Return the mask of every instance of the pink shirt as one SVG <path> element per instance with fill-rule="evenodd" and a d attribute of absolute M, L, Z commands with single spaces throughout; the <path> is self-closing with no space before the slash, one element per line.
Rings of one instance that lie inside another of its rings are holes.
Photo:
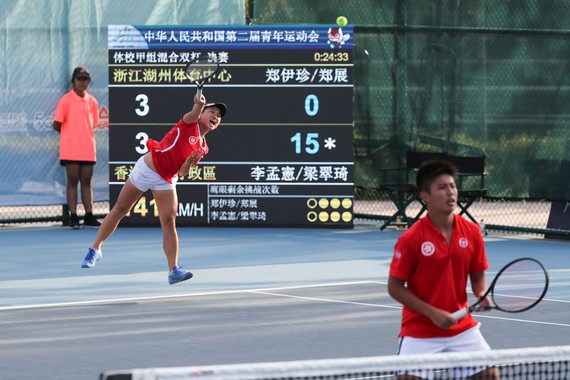
<path fill-rule="evenodd" d="M 94 127 L 99 123 L 98 102 L 94 97 L 86 92 L 84 98 L 80 97 L 74 90 L 71 90 L 60 99 L 56 108 L 54 116 L 54 120 L 62 124 L 60 135 L 60 160 L 85 161 L 96 162 L 96 144 L 94 134 Z"/>
<path fill-rule="evenodd" d="M 466 288 L 467 280 L 471 272 L 480 272 L 489 269 L 482 236 L 479 226 L 455 214 L 453 234 L 449 245 L 443 235 L 433 224 L 428 216 L 422 218 L 400 236 L 395 246 L 394 253 L 390 268 L 390 276 L 406 281 L 408 289 L 421 299 L 431 305 L 449 312 L 454 312 L 466 306 L 468 302 Z M 424 316 L 404 306 L 402 314 L 402 323 L 400 335 L 418 338 L 426 338 L 454 336 L 478 324 L 470 314 L 448 329 L 441 329 Z"/>

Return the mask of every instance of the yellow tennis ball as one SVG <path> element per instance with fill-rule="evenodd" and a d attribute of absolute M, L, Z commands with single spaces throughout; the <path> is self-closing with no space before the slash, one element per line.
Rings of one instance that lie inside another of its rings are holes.
<path fill-rule="evenodd" d="M 348 21 L 346 17 L 344 16 L 339 16 L 338 18 L 337 16 L 336 23 L 340 26 L 344 26 L 348 24 Z"/>

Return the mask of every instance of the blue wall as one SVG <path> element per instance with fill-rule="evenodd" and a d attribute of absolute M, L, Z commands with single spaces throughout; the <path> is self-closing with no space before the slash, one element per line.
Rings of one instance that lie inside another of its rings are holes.
<path fill-rule="evenodd" d="M 95 201 L 108 201 L 108 113 L 113 111 L 108 109 L 107 25 L 116 24 L 151 25 L 244 25 L 244 0 L 13 0 L 0 2 L 0 61 L 4 66 L 0 74 L 0 206 L 66 204 L 64 168 L 59 165 L 59 136 L 52 128 L 53 115 L 58 99 L 70 89 L 71 74 L 75 66 L 83 65 L 91 69 L 92 81 L 89 92 L 99 100 L 102 122 L 95 131 L 98 159 L 93 180 Z"/>

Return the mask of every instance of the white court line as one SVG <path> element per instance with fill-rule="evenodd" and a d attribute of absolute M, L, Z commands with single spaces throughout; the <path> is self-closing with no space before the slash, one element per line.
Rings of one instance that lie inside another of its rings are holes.
<path fill-rule="evenodd" d="M 97 305 L 111 303 L 117 303 L 143 301 L 190 297 L 244 293 L 249 293 L 257 291 L 274 291 L 322 287 L 357 285 L 376 283 L 375 281 L 355 281 L 351 282 L 327 283 L 296 286 L 253 289 L 245 289 L 192 293 L 144 297 L 139 297 L 112 299 L 66 302 L 61 303 L 39 304 L 26 305 L 6 306 L 0 307 L 0 311 L 33 309 L 81 306 Z"/>
<path fill-rule="evenodd" d="M 271 292 L 263 291 L 251 291 L 251 293 L 261 294 L 307 300 L 310 300 L 333 303 L 351 304 L 355 305 L 368 306 L 379 308 L 396 309 L 402 309 L 402 307 L 398 306 L 365 303 L 359 302 L 320 298 L 301 296 L 290 295 Z M 521 319 L 501 317 L 483 315 L 479 314 L 473 314 L 474 316 L 483 318 L 503 320 L 518 322 L 537 324 L 549 325 L 566 327 L 570 327 L 570 324 L 559 323 L 538 321 Z"/>
<path fill-rule="evenodd" d="M 558 303 L 570 303 L 570 301 L 564 300 L 554 299 L 544 298 L 540 301 L 546 301 Z M 365 281 L 368 283 L 372 283 L 376 284 L 387 285 L 387 282 L 373 281 Z M 466 291 L 471 294 L 473 294 L 472 291 L 468 291 L 470 290 Z M 517 296 L 509 296 L 512 297 L 517 298 Z M 525 297 L 521 297 L 519 298 L 523 298 Z"/>
<path fill-rule="evenodd" d="M 301 296 L 282 294 L 270 292 L 260 291 L 251 291 L 250 293 L 270 295 L 275 296 L 293 298 L 298 299 L 319 301 L 323 302 L 347 304 L 358 305 L 376 307 L 383 308 L 398 309 L 402 308 L 399 306 L 382 305 L 366 303 L 361 302 L 349 301 L 338 300 L 332 299 L 320 298 Z"/>
<path fill-rule="evenodd" d="M 256 291 L 250 291 L 251 293 L 264 294 L 275 296 L 285 297 L 298 299 L 311 300 L 323 302 L 338 303 L 358 305 L 392 309 L 401 309 L 401 306 L 396 306 L 366 303 L 322 298 L 300 296 L 276 293 L 262 290 Z M 492 316 L 477 314 L 472 315 L 483 318 L 503 320 L 518 322 L 537 324 L 557 326 L 566 327 L 570 327 L 570 324 L 549 322 L 538 321 L 522 319 Z M 559 302 L 566 303 L 569 301 L 559 300 L 551 300 L 543 299 L 543 301 Z M 365 283 L 386 284 L 385 282 L 368 281 Z"/>
<path fill-rule="evenodd" d="M 479 314 L 472 314 L 478 318 L 495 319 L 499 320 L 503 320 L 517 322 L 530 323 L 534 324 L 549 325 L 553 326 L 570 327 L 570 324 L 548 322 L 529 320 L 512 318 L 502 317 L 491 316 Z"/>
<path fill-rule="evenodd" d="M 371 284 L 387 284 L 386 282 L 372 281 L 358 281 L 356 282 L 348 282 L 317 284 L 298 286 L 257 289 L 209 292 L 184 294 L 161 296 L 114 299 L 91 301 L 84 301 L 61 303 L 31 305 L 0 307 L 0 311 L 33 309 L 38 308 L 48 308 L 65 307 L 94 305 L 114 303 L 142 301 L 188 297 L 246 293 L 257 294 L 262 294 L 274 296 L 317 301 L 322 302 L 348 304 L 389 309 L 401 309 L 401 306 L 396 306 L 350 301 L 337 300 L 333 299 L 301 296 L 278 293 L 275 291 L 303 289 L 307 288 L 326 287 Z M 556 326 L 566 327 L 570 327 L 570 324 L 547 322 L 514 318 L 500 317 L 477 314 L 472 314 L 476 317 L 526 323 Z M 569 301 L 548 299 L 543 299 L 543 301 L 567 303 Z"/>

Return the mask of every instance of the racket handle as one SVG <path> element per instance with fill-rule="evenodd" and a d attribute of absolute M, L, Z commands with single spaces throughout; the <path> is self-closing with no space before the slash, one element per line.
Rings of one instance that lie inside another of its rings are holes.
<path fill-rule="evenodd" d="M 464 317 L 468 314 L 468 308 L 466 307 L 464 308 L 459 310 L 451 314 L 456 320 L 458 320 Z"/>
<path fill-rule="evenodd" d="M 198 86 L 196 96 L 198 101 L 202 100 L 201 99 L 202 93 L 202 89 L 203 88 L 199 87 Z"/>

